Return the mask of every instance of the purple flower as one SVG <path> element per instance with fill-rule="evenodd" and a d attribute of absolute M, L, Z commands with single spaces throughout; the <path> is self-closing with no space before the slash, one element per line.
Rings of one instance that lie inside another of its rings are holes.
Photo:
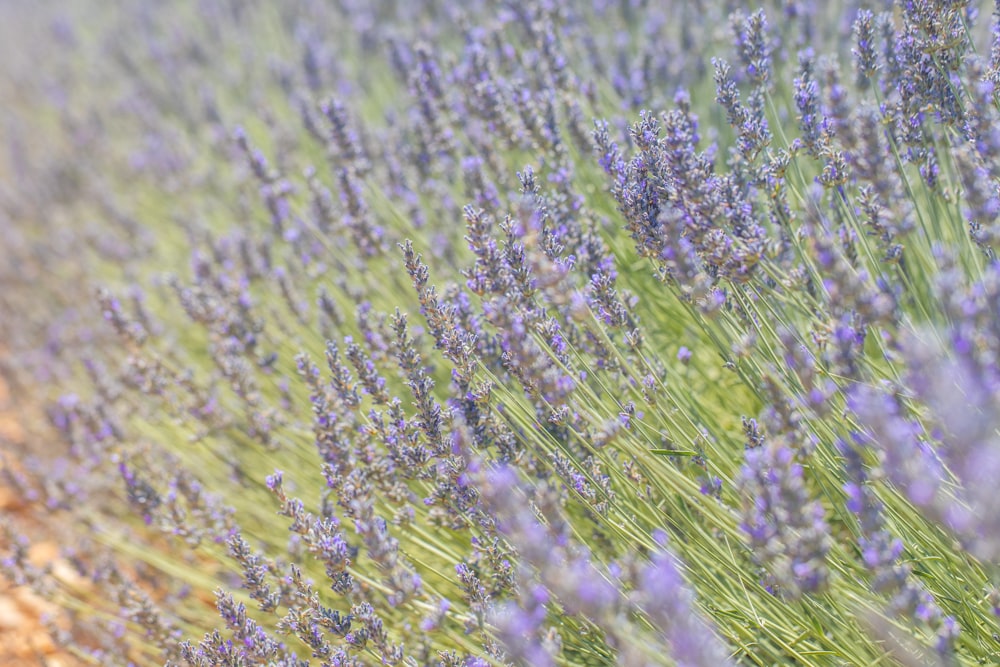
<path fill-rule="evenodd" d="M 695 596 L 681 575 L 677 558 L 668 550 L 666 533 L 659 531 L 653 535 L 661 549 L 651 556 L 651 562 L 640 572 L 637 589 L 631 597 L 650 617 L 677 664 L 693 667 L 722 667 L 733 664 L 729 658 L 729 652 L 695 608 Z"/>
<path fill-rule="evenodd" d="M 745 462 L 741 475 L 740 488 L 746 496 L 743 529 L 749 537 L 754 558 L 765 567 L 774 584 L 792 596 L 823 591 L 829 578 L 826 557 L 831 545 L 829 531 L 821 502 L 811 499 L 803 475 L 803 466 L 796 460 L 794 451 L 778 439 L 745 451 Z"/>

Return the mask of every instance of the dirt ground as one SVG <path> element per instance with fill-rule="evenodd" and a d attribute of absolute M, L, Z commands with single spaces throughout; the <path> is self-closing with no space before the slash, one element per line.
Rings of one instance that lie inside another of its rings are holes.
<path fill-rule="evenodd" d="M 76 667 L 85 663 L 58 649 L 49 637 L 42 620 L 46 617 L 55 615 L 58 610 L 25 587 L 15 587 L 0 577 L 0 667 Z M 44 510 L 25 502 L 7 487 L 0 486 L 0 516 L 30 536 L 51 535 L 51 531 L 45 531 Z M 27 445 L 26 432 L 8 387 L 0 375 L 0 451 L 7 459 Z M 56 540 L 42 538 L 31 547 L 30 559 L 38 565 L 56 562 L 59 550 Z M 0 551 L 6 546 L 0 535 Z M 14 459 L 10 464 L 16 466 Z"/>

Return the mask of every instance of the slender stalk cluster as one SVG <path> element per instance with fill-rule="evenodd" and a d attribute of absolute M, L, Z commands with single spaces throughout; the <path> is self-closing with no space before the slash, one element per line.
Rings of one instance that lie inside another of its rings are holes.
<path fill-rule="evenodd" d="M 1000 502 L 997 497 L 1000 396 L 1000 124 L 999 23 L 968 1 L 921 0 L 873 3 L 467 1 L 78 2 L 0 5 L 0 129 L 0 373 L 24 436 L 0 435 L 0 489 L 23 510 L 2 523 L 0 574 L 54 602 L 53 636 L 85 664 L 187 667 L 434 665 L 447 667 L 990 664 L 1000 661 Z M 31 543 L 56 534 L 62 552 L 40 563 Z"/>

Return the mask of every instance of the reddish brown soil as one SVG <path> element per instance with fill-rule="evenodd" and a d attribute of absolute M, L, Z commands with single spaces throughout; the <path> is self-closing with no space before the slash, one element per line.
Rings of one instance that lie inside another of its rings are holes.
<path fill-rule="evenodd" d="M 25 587 L 16 587 L 0 577 L 0 664 L 4 667 L 76 667 L 84 663 L 56 647 L 41 621 L 43 617 L 57 616 L 58 610 Z M 30 536 L 53 535 L 52 530 L 46 530 L 44 509 L 33 506 L 17 496 L 11 489 L 0 486 L 0 517 Z M 7 386 L 0 376 L 0 451 L 10 457 L 26 445 L 26 433 Z M 32 547 L 29 553 L 32 561 L 38 565 L 57 563 L 59 549 L 54 539 L 41 537 Z M 0 535 L 0 551 L 5 549 L 4 538 Z M 12 465 L 17 466 L 16 461 L 8 462 Z"/>

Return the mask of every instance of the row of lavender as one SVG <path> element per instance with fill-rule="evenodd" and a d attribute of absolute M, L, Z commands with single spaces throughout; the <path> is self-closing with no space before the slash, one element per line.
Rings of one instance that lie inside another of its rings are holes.
<path fill-rule="evenodd" d="M 64 451 L 30 458 L 26 475 L 5 466 L 5 480 L 74 531 L 64 551 L 75 572 L 33 564 L 15 534 L 3 571 L 60 602 L 72 619 L 52 632 L 92 664 L 251 665 L 465 665 L 986 664 L 1000 656 L 996 498 L 1000 273 L 997 268 L 1000 42 L 972 3 L 930 1 L 830 7 L 788 1 L 762 10 L 733 3 L 385 2 L 175 2 L 156 5 L 72 3 L 48 27 L 59 54 L 21 65 L 24 99 L 7 124 L 47 138 L 35 147 L 14 140 L 2 217 L 7 246 L 4 335 L 17 354 L 10 376 L 53 394 L 49 415 Z"/>

